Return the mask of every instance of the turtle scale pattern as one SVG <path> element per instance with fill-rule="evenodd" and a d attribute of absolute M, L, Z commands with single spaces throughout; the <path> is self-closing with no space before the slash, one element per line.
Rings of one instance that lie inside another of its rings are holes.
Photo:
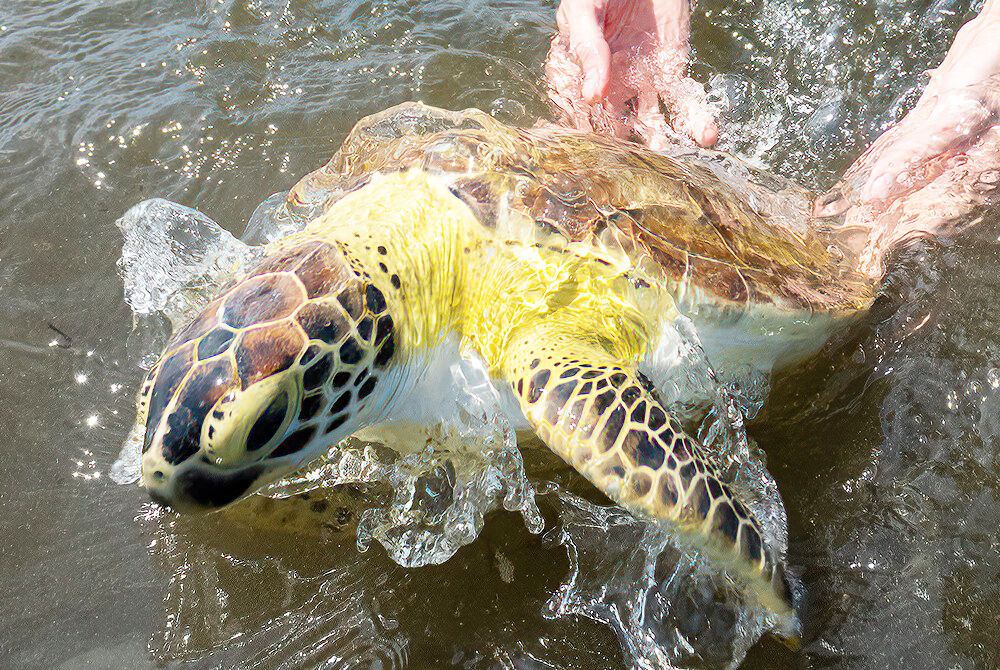
<path fill-rule="evenodd" d="M 679 422 L 669 415 L 651 382 L 641 373 L 628 369 L 599 350 L 581 350 L 578 336 L 565 343 L 566 333 L 534 330 L 514 350 L 521 352 L 508 372 L 522 408 L 541 440 L 620 505 L 651 520 L 669 520 L 686 535 L 700 538 L 699 548 L 736 569 L 759 586 L 758 594 L 764 604 L 778 612 L 787 611 L 793 598 L 781 562 L 764 544 L 759 523 L 722 480 L 698 442 L 686 434 Z M 574 351 L 582 357 L 560 356 L 564 351 Z"/>
<path fill-rule="evenodd" d="M 198 453 L 209 462 L 218 456 L 216 439 L 226 424 L 238 419 L 238 394 L 224 391 L 230 387 L 244 391 L 263 380 L 287 371 L 297 380 L 277 394 L 249 431 L 245 447 L 250 455 L 266 447 L 270 458 L 293 458 L 313 439 L 341 428 L 371 393 L 393 352 L 393 324 L 381 292 L 352 273 L 332 245 L 314 240 L 279 250 L 266 257 L 248 281 L 238 283 L 213 301 L 196 319 L 173 337 L 159 362 L 150 371 L 140 393 L 139 412 L 147 426 L 144 454 L 157 428 L 164 428 L 162 447 L 166 463 L 176 465 Z M 228 504 L 229 491 L 210 486 L 213 498 L 203 504 Z M 242 478 L 232 484 L 235 491 L 243 482 Z M 297 413 L 287 412 L 289 407 L 298 407 Z"/>

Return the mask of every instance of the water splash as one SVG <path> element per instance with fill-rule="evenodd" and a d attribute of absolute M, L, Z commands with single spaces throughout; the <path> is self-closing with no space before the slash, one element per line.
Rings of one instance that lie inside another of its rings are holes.
<path fill-rule="evenodd" d="M 129 209 L 116 223 L 124 237 L 120 266 L 123 277 L 125 298 L 135 315 L 147 315 L 157 312 L 165 313 L 175 325 L 205 305 L 214 292 L 257 256 L 256 252 L 206 216 L 196 210 L 162 199 L 156 198 L 141 202 Z"/>
<path fill-rule="evenodd" d="M 638 520 L 619 508 L 595 505 L 553 486 L 550 494 L 558 498 L 559 524 L 547 537 L 548 541 L 565 547 L 570 558 L 570 573 L 547 604 L 551 616 L 583 616 L 604 623 L 615 632 L 632 667 L 644 669 L 681 667 L 737 667 L 750 647 L 777 622 L 744 598 L 739 587 L 708 565 L 696 552 L 678 548 L 667 534 L 654 525 Z"/>
<path fill-rule="evenodd" d="M 500 508 L 521 513 L 529 530 L 536 534 L 545 527 L 534 499 L 534 492 L 527 479 L 514 432 L 501 415 L 483 411 L 469 416 L 465 425 L 435 426 L 428 431 L 427 448 L 424 453 L 405 455 L 395 460 L 385 472 L 384 480 L 394 491 L 392 503 L 385 508 L 369 510 L 362 519 L 358 535 L 358 547 L 365 551 L 371 539 L 378 539 L 395 562 L 406 567 L 417 567 L 431 563 L 440 563 L 452 557 L 458 549 L 476 539 L 484 525 L 486 514 Z"/>
<path fill-rule="evenodd" d="M 287 193 L 274 193 L 258 205 L 253 212 L 240 239 L 245 243 L 251 245 L 263 245 L 280 239 L 303 229 L 309 221 L 309 217 L 291 210 L 287 205 Z"/>

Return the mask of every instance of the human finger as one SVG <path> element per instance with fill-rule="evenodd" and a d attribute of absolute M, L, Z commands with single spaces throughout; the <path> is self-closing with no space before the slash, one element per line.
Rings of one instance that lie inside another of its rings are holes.
<path fill-rule="evenodd" d="M 984 101 L 963 91 L 927 92 L 901 122 L 882 134 L 845 174 L 843 182 L 817 200 L 814 211 L 817 216 L 830 216 L 840 213 L 854 203 L 886 203 L 903 193 L 925 184 L 937 176 L 945 159 L 971 146 L 996 118 Z"/>
<path fill-rule="evenodd" d="M 590 105 L 584 102 L 580 91 L 581 79 L 581 70 L 578 62 L 569 54 L 566 42 L 561 35 L 556 35 L 552 41 L 545 66 L 545 74 L 548 87 L 548 96 L 559 110 L 563 123 L 581 130 L 593 130 L 589 121 Z"/>
<path fill-rule="evenodd" d="M 560 32 L 568 39 L 570 49 L 580 63 L 583 80 L 581 91 L 585 101 L 592 103 L 602 98 L 608 87 L 610 76 L 610 51 L 598 12 L 598 8 L 594 2 L 562 3 L 556 16 Z"/>
<path fill-rule="evenodd" d="M 709 103 L 704 86 L 685 75 L 689 50 L 685 41 L 658 45 L 650 54 L 636 57 L 629 72 L 636 90 L 658 94 L 640 99 L 640 109 L 658 112 L 661 97 L 669 113 L 669 125 L 677 135 L 689 137 L 702 146 L 711 146 L 718 140 L 719 132 L 713 108 Z"/>
<path fill-rule="evenodd" d="M 967 146 L 989 125 L 993 115 L 982 101 L 974 97 L 955 92 L 946 92 L 939 95 L 922 109 L 916 107 L 899 125 L 899 130 L 878 145 L 878 151 L 870 158 L 874 160 L 871 171 L 860 192 L 861 200 L 885 200 L 929 177 L 924 168 L 934 159 Z"/>
<path fill-rule="evenodd" d="M 718 141 L 719 135 L 719 129 L 715 118 L 714 111 L 708 101 L 704 87 L 690 77 L 685 77 L 671 87 L 672 98 L 671 105 L 674 113 L 673 126 L 676 131 L 690 137 L 703 147 L 710 147 Z"/>
<path fill-rule="evenodd" d="M 869 177 L 861 191 L 860 197 L 865 200 L 884 200 L 927 177 L 922 169 L 932 159 L 958 149 L 972 141 L 984 130 L 992 115 L 982 102 L 962 95 L 939 101 L 929 115 L 919 114 L 905 118 L 896 137 L 876 159 Z"/>
<path fill-rule="evenodd" d="M 636 131 L 635 112 L 630 102 L 636 95 L 636 91 L 623 83 L 622 78 L 617 76 L 613 64 L 611 81 L 603 99 L 590 106 L 590 116 L 592 124 L 597 131 L 607 135 L 624 138 L 628 138 Z"/>

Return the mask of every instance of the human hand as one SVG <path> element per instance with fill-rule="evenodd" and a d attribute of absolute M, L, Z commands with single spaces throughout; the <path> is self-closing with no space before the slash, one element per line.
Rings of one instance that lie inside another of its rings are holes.
<path fill-rule="evenodd" d="M 833 216 L 853 206 L 866 210 L 868 218 L 874 218 L 887 209 L 893 200 L 931 183 L 958 157 L 973 151 L 983 142 L 984 134 L 997 124 L 1000 113 L 998 86 L 1000 82 L 1000 12 L 988 2 L 981 15 L 962 27 L 940 67 L 933 71 L 930 81 L 913 110 L 897 124 L 881 135 L 847 172 L 838 187 L 818 199 L 813 212 L 818 216 Z"/>
<path fill-rule="evenodd" d="M 637 135 L 653 149 L 665 147 L 671 134 L 689 137 L 703 146 L 710 146 L 718 140 L 718 129 L 703 86 L 685 75 L 690 49 L 688 41 L 690 8 L 687 0 L 562 0 L 557 13 L 558 33 L 552 42 L 546 66 L 550 97 L 563 113 L 564 121 L 578 128 L 624 137 Z M 661 98 L 669 113 L 669 122 L 660 111 Z"/>

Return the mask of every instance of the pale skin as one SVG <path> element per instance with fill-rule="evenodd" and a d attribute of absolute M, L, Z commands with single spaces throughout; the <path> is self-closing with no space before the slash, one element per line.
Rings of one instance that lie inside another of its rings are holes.
<path fill-rule="evenodd" d="M 554 101 L 562 111 L 567 122 L 579 128 L 623 136 L 636 135 L 654 149 L 663 145 L 670 134 L 685 136 L 706 148 L 717 142 L 719 130 L 702 87 L 686 76 L 689 53 L 689 0 L 561 0 L 557 16 L 559 31 L 550 52 L 547 71 Z M 997 125 L 1000 114 L 1000 97 L 995 93 L 1000 79 L 1000 0 L 988 0 L 978 16 L 961 28 L 941 65 L 932 72 L 929 83 L 912 111 L 878 138 L 845 176 L 844 199 L 820 198 L 815 213 L 821 217 L 840 213 L 852 205 L 863 204 L 881 208 L 901 194 L 915 189 L 939 176 L 937 167 L 945 159 L 976 148 L 987 131 Z M 666 119 L 660 112 L 660 100 L 668 111 Z"/>
<path fill-rule="evenodd" d="M 692 138 L 703 146 L 711 146 L 718 138 L 718 127 L 706 99 L 704 88 L 686 75 L 689 52 L 689 0 L 563 0 L 557 12 L 559 33 L 553 42 L 546 68 L 553 100 L 574 127 L 622 136 L 638 135 L 652 148 L 658 148 L 666 142 L 670 132 L 677 132 Z M 669 118 L 664 117 L 658 105 L 661 99 L 669 111 Z"/>

